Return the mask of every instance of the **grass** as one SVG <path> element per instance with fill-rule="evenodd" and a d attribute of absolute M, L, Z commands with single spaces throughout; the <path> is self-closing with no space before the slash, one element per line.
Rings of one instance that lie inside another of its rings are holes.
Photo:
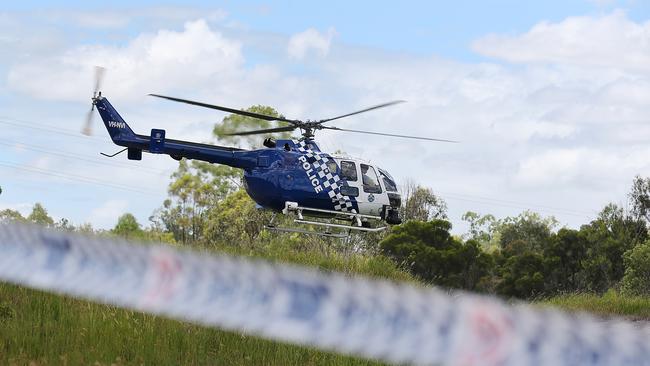
<path fill-rule="evenodd" d="M 571 311 L 582 311 L 605 317 L 624 317 L 633 320 L 650 320 L 650 297 L 646 297 L 624 296 L 613 290 L 611 290 L 602 295 L 590 294 L 585 293 L 561 295 L 537 302 L 543 305 L 548 305 Z"/>
<path fill-rule="evenodd" d="M 374 363 L 369 361 L 261 339 L 232 332 L 227 332 L 117 308 L 50 294 L 6 284 L 0 284 L 0 314 L 0 365 L 21 365 L 25 364 L 44 365 L 211 365 L 223 364 L 230 365 L 269 365 L 273 364 L 290 365 L 298 364 L 303 365 L 331 364 L 338 365 L 369 365 Z"/>
<path fill-rule="evenodd" d="M 219 330 L 122 309 L 42 292 L 13 285 L 0 283 L 0 364 L 7 365 L 217 365 L 375 365 L 375 362 L 288 344 L 266 340 L 233 332 Z M 228 251 L 255 257 L 262 257 L 277 261 L 285 261 L 350 274 L 360 273 L 370 276 L 402 281 L 413 281 L 412 277 L 401 271 L 387 259 L 377 256 L 365 256 L 356 254 L 344 255 L 333 253 L 324 254 L 314 251 L 298 251 L 271 245 L 261 249 L 250 250 L 232 249 Z"/>
<path fill-rule="evenodd" d="M 269 261 L 295 264 L 348 275 L 357 275 L 399 282 L 421 283 L 413 276 L 399 267 L 387 257 L 379 255 L 363 255 L 354 253 L 344 254 L 331 250 L 322 251 L 308 250 L 296 250 L 291 243 L 284 243 L 277 241 L 264 246 L 251 249 L 246 249 L 238 247 L 222 247 L 219 251 L 234 255 L 264 259 Z"/>
<path fill-rule="evenodd" d="M 0 365 L 206 365 L 375 365 L 375 362 L 259 338 L 145 314 L 42 292 L 0 282 Z M 248 248 L 222 246 L 215 251 L 283 262 L 288 262 L 351 275 L 360 274 L 377 278 L 421 284 L 385 257 L 351 253 L 343 254 L 330 250 L 297 247 L 300 243 L 283 240 Z M 638 320 L 650 320 L 650 298 L 622 296 L 613 290 L 601 296 L 590 294 L 568 294 L 538 301 L 535 303 L 573 311 L 584 311 L 603 316 L 621 316 Z"/>

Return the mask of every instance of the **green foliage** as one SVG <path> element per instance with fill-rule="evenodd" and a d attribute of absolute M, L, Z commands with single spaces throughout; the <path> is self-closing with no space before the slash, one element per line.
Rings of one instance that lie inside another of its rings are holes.
<path fill-rule="evenodd" d="M 32 211 L 27 218 L 27 220 L 38 225 L 46 226 L 49 227 L 54 226 L 54 220 L 48 215 L 47 211 L 40 203 L 36 203 L 33 207 Z"/>
<path fill-rule="evenodd" d="M 539 214 L 529 211 L 525 211 L 518 216 L 513 218 L 507 218 L 500 222 L 498 229 L 500 236 L 500 246 L 505 251 L 514 254 L 521 254 L 529 251 L 541 253 L 546 243 L 550 237 L 553 229 L 557 224 L 557 220 L 552 217 L 542 218 Z"/>
<path fill-rule="evenodd" d="M 287 124 L 275 121 L 268 121 L 236 114 L 231 114 L 224 118 L 221 124 L 216 124 L 213 130 L 213 134 L 222 142 L 239 146 L 245 145 L 255 147 L 261 146 L 266 135 L 234 136 L 229 136 L 230 133 L 281 127 L 285 127 Z M 274 117 L 284 117 L 271 107 L 259 105 L 248 107 L 247 111 Z M 291 132 L 274 133 L 274 137 L 285 138 L 290 138 Z"/>
<path fill-rule="evenodd" d="M 643 178 L 638 175 L 634 178 L 632 188 L 628 196 L 632 207 L 632 212 L 635 217 L 644 219 L 646 222 L 650 222 L 650 178 Z"/>
<path fill-rule="evenodd" d="M 203 240 L 203 231 L 207 225 L 208 213 L 212 209 L 231 192 L 237 187 L 237 182 L 241 176 L 241 170 L 194 161 L 190 164 L 184 159 L 179 162 L 179 169 L 171 175 L 172 181 L 168 189 L 170 197 L 163 203 L 163 208 L 158 211 L 155 216 L 169 232 L 173 233 L 174 239 L 179 242 L 186 243 L 195 243 Z"/>
<path fill-rule="evenodd" d="M 74 226 L 69 220 L 65 218 L 61 218 L 59 221 L 54 224 L 54 228 L 61 231 L 71 232 L 75 231 L 76 228 Z"/>
<path fill-rule="evenodd" d="M 9 222 L 13 221 L 22 222 L 26 221 L 26 217 L 25 219 L 18 211 L 10 209 L 5 209 L 0 211 L 0 222 Z"/>
<path fill-rule="evenodd" d="M 110 231 L 114 234 L 121 236 L 125 238 L 142 238 L 143 232 L 140 225 L 132 214 L 126 213 L 119 217 L 116 226 Z"/>
<path fill-rule="evenodd" d="M 264 224 L 270 220 L 271 214 L 266 211 L 256 209 L 255 204 L 242 188 L 227 197 L 213 208 L 209 211 L 205 231 L 205 239 L 206 243 L 225 243 L 229 245 L 241 245 L 244 243 L 251 245 L 255 239 L 259 236 L 262 231 Z"/>
<path fill-rule="evenodd" d="M 554 292 L 565 293 L 578 290 L 585 288 L 583 262 L 587 257 L 587 252 L 590 244 L 586 239 L 579 231 L 563 228 L 551 237 L 547 245 L 544 249 L 544 259 L 547 270 L 547 281 L 546 286 L 548 291 Z"/>
<path fill-rule="evenodd" d="M 539 301 L 538 304 L 544 306 L 551 306 L 558 307 L 565 310 L 585 312 L 607 317 L 614 316 L 642 320 L 650 320 L 650 297 L 632 296 L 620 294 L 612 289 L 601 295 L 586 293 L 582 293 L 564 294 L 545 299 Z"/>
<path fill-rule="evenodd" d="M 271 341 L 248 335 L 199 326 L 183 322 L 50 294 L 0 283 L 0 350 L 0 365 L 114 365 L 118 366 L 137 365 L 311 365 L 370 365 L 376 363 L 347 356 Z M 10 316 L 1 317 L 7 312 L 2 309 L 9 309 Z"/>
<path fill-rule="evenodd" d="M 0 324 L 1 324 L 6 321 L 8 321 L 16 317 L 16 312 L 11 304 L 10 304 L 6 302 L 2 302 L 4 303 L 0 303 Z"/>
<path fill-rule="evenodd" d="M 493 250 L 498 247 L 498 228 L 499 222 L 492 214 L 482 215 L 468 210 L 461 218 L 464 221 L 468 222 L 470 226 L 468 232 L 464 237 L 465 239 L 477 241 L 484 249 Z"/>
<path fill-rule="evenodd" d="M 475 289 L 481 278 L 486 275 L 491 263 L 489 256 L 481 251 L 479 245 L 475 242 L 462 243 L 450 235 L 451 224 L 447 221 L 441 220 L 433 220 L 428 222 L 412 221 L 394 227 L 392 233 L 379 243 L 383 252 L 416 276 L 430 283 L 450 288 Z"/>
<path fill-rule="evenodd" d="M 622 291 L 628 295 L 639 295 L 650 296 L 650 241 L 646 241 L 645 243 L 637 245 L 632 249 L 625 253 L 625 273 L 622 282 Z"/>
<path fill-rule="evenodd" d="M 647 240 L 647 230 L 644 222 L 625 214 L 623 209 L 613 204 L 609 204 L 602 210 L 597 219 L 588 224 L 581 227 L 580 231 L 589 243 L 587 251 L 587 257 L 582 264 L 586 278 L 585 283 L 585 290 L 603 293 L 617 284 L 622 278 L 625 272 L 624 253 L 631 249 L 638 244 Z"/>
<path fill-rule="evenodd" d="M 543 294 L 545 290 L 545 276 L 544 259 L 542 255 L 530 251 L 520 254 L 511 256 L 504 259 L 500 267 L 499 272 L 501 279 L 496 288 L 498 294 L 508 297 L 529 298 Z"/>
<path fill-rule="evenodd" d="M 445 201 L 441 198 L 435 195 L 430 188 L 417 185 L 411 181 L 407 181 L 403 190 L 403 195 L 402 206 L 400 212 L 401 217 L 404 222 L 412 220 L 425 221 L 433 219 L 447 219 L 447 206 Z"/>

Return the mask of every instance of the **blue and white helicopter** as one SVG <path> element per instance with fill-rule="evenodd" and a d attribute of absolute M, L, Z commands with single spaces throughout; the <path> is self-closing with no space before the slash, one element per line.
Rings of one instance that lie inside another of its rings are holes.
<path fill-rule="evenodd" d="M 152 129 L 150 135 L 136 134 L 99 90 L 103 69 L 97 68 L 95 89 L 83 133 L 90 134 L 94 108 L 98 111 L 113 142 L 125 148 L 114 155 L 102 155 L 112 157 L 127 150 L 128 160 L 141 160 L 143 152 L 168 155 L 177 160 L 184 158 L 226 165 L 243 170 L 243 182 L 247 193 L 260 207 L 288 215 L 294 215 L 295 223 L 325 228 L 321 231 L 276 226 L 273 219 L 266 225 L 267 229 L 288 232 L 296 232 L 346 238 L 353 230 L 365 232 L 377 232 L 386 229 L 385 224 L 400 224 L 401 197 L 394 179 L 387 171 L 363 160 L 322 152 L 314 140 L 314 132 L 323 129 L 434 141 L 455 142 L 447 140 L 345 129 L 323 125 L 327 122 L 396 104 L 404 101 L 392 101 L 336 117 L 314 121 L 305 121 L 271 116 L 178 98 L 154 94 L 149 95 L 169 100 L 270 121 L 285 122 L 287 126 L 260 130 L 239 132 L 230 135 L 249 135 L 300 130 L 303 136 L 299 140 L 266 138 L 263 148 L 249 150 L 170 139 L 166 138 L 165 129 Z"/>

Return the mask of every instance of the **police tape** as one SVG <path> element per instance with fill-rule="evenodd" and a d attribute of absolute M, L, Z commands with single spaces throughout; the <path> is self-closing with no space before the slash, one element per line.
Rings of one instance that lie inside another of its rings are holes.
<path fill-rule="evenodd" d="M 522 305 L 511 306 L 493 298 L 464 294 L 451 295 L 436 289 L 325 273 L 292 266 L 186 251 L 160 245 L 135 245 L 115 239 L 88 237 L 13 224 L 0 226 L 0 280 L 185 320 L 205 325 L 255 334 L 274 339 L 399 363 L 459 365 L 650 365 L 650 331 L 629 322 L 600 320 L 586 315 L 574 315 Z"/>

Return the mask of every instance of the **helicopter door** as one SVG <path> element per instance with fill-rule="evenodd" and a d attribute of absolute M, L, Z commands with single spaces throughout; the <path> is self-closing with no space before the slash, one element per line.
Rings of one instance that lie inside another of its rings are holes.
<path fill-rule="evenodd" d="M 384 205 L 387 204 L 382 188 L 376 171 L 374 167 L 371 165 L 360 163 L 361 189 L 359 200 L 360 202 L 359 206 L 361 213 L 379 216 Z"/>
<path fill-rule="evenodd" d="M 341 160 L 339 163 L 340 169 L 339 174 L 340 178 L 344 179 L 348 184 L 347 186 L 341 186 L 340 189 L 341 194 L 346 196 L 355 198 L 358 201 L 360 197 L 360 192 L 361 188 L 359 183 L 357 167 L 355 162 L 351 161 Z"/>

